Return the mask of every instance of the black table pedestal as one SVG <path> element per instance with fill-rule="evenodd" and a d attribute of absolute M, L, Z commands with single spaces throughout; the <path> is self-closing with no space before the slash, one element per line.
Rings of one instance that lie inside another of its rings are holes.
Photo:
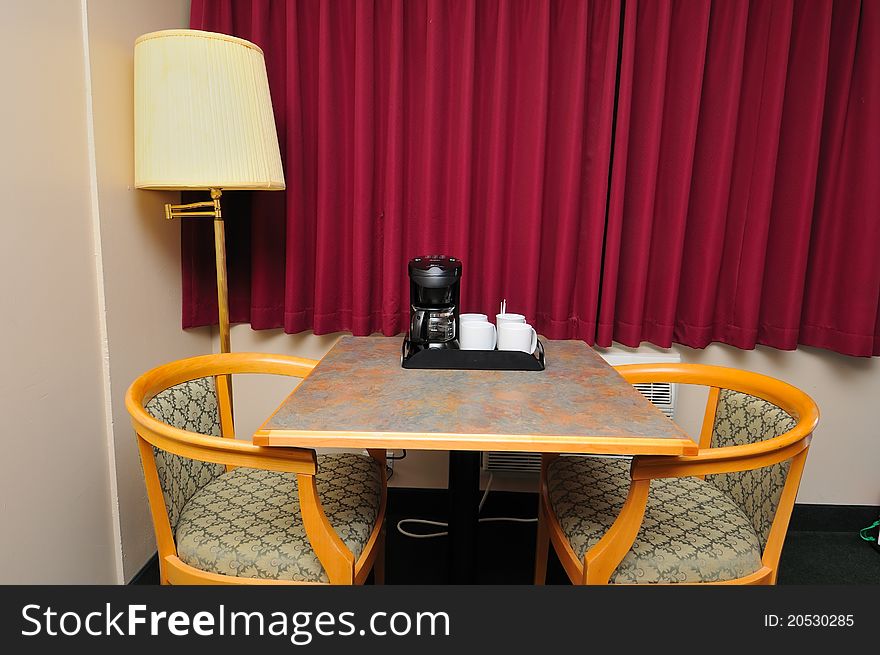
<path fill-rule="evenodd" d="M 449 477 L 448 481 L 449 495 L 449 560 L 450 580 L 453 584 L 473 584 L 477 583 L 476 565 L 478 542 L 478 527 L 480 491 L 479 486 L 481 453 L 472 451 L 449 451 Z"/>

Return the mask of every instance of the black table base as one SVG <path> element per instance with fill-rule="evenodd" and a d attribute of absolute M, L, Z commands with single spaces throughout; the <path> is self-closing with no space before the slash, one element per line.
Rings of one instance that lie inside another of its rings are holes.
<path fill-rule="evenodd" d="M 449 514 L 448 525 L 449 535 L 450 581 L 454 584 L 475 584 L 477 580 L 476 566 L 478 543 L 478 528 L 480 491 L 479 486 L 481 453 L 472 451 L 450 451 L 449 460 Z"/>

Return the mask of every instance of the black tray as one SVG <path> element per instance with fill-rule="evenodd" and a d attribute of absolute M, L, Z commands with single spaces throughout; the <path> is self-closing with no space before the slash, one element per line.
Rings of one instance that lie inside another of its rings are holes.
<path fill-rule="evenodd" d="M 536 349 L 533 354 L 517 351 L 445 349 L 430 349 L 414 344 L 405 337 L 402 344 L 401 361 L 402 367 L 408 369 L 449 369 L 472 370 L 508 370 L 539 371 L 545 369 L 544 347 L 539 338 Z"/>

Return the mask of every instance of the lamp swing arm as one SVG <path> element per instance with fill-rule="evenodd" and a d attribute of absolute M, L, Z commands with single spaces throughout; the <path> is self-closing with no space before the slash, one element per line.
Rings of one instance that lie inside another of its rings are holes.
<path fill-rule="evenodd" d="M 222 216 L 220 202 L 222 191 L 216 188 L 211 188 L 211 194 L 212 200 L 183 204 L 165 204 L 165 216 L 167 220 L 184 217 L 210 217 L 216 220 L 222 220 Z M 209 208 L 209 211 L 191 211 L 194 210 L 199 210 Z"/>

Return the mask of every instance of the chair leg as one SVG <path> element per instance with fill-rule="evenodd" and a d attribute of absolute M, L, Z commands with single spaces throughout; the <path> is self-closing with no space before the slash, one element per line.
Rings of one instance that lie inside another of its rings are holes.
<path fill-rule="evenodd" d="M 159 584 L 163 586 L 170 584 L 167 577 L 165 570 L 165 563 L 160 556 L 159 561 Z"/>
<path fill-rule="evenodd" d="M 385 548 L 386 544 L 385 533 L 385 526 L 383 525 L 382 529 L 375 545 L 377 551 L 373 566 L 373 580 L 375 585 L 385 585 Z"/>
<path fill-rule="evenodd" d="M 536 550 L 535 558 L 534 585 L 545 585 L 549 548 L 549 533 L 547 527 L 547 521 L 543 506 L 543 500 L 539 498 Z"/>

